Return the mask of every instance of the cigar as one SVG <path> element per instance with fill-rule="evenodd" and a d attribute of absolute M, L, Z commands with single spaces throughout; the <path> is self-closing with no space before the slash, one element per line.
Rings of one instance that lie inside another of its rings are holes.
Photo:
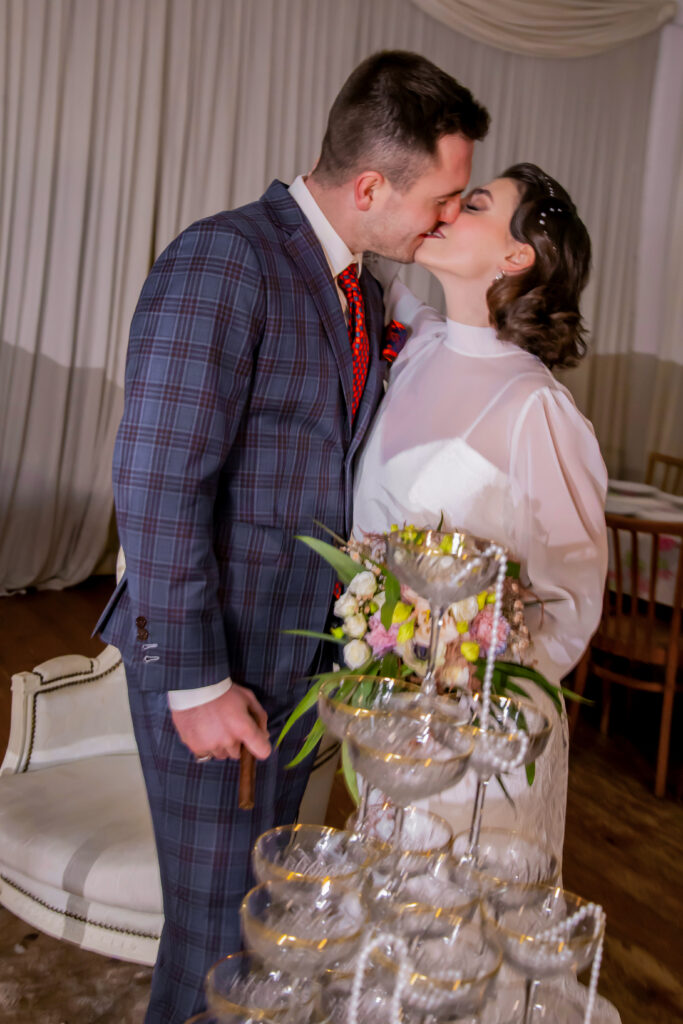
<path fill-rule="evenodd" d="M 240 769 L 238 791 L 238 808 L 244 810 L 251 810 L 254 806 L 255 772 L 255 758 L 243 744 L 240 749 Z"/>

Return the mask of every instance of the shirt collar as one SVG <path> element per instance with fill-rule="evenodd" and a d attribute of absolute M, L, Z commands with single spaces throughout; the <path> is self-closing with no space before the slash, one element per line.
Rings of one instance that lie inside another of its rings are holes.
<path fill-rule="evenodd" d="M 362 271 L 362 254 L 353 254 L 332 226 L 318 205 L 308 188 L 302 175 L 299 175 L 289 187 L 289 192 L 310 224 L 317 238 L 321 245 L 332 274 L 334 278 L 352 262 L 357 262 L 359 278 Z"/>
<path fill-rule="evenodd" d="M 447 333 L 446 343 L 448 347 L 460 353 L 473 357 L 493 357 L 510 356 L 522 351 L 515 343 L 498 339 L 494 327 L 480 327 L 463 324 L 450 319 L 446 319 Z"/>

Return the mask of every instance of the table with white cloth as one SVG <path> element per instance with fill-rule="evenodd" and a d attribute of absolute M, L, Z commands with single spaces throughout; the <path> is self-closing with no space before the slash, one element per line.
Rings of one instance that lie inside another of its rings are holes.
<path fill-rule="evenodd" d="M 683 497 L 669 494 L 644 483 L 609 479 L 605 512 L 641 520 L 683 523 Z M 660 536 L 655 596 L 657 603 L 672 606 L 678 555 L 681 542 L 680 538 Z M 651 553 L 651 538 L 644 536 L 639 541 L 638 559 L 642 576 L 640 597 L 647 598 L 649 593 Z M 624 544 L 621 553 L 622 585 L 624 593 L 630 593 L 630 548 Z M 609 589 L 616 589 L 616 567 L 613 546 L 610 538 L 608 581 Z"/>

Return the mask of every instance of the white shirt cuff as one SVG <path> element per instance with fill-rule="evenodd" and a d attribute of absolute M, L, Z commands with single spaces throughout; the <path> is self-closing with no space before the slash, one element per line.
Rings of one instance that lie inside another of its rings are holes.
<path fill-rule="evenodd" d="M 228 691 L 233 685 L 231 680 L 227 678 L 217 683 L 197 688 L 178 690 L 171 690 L 167 692 L 169 708 L 173 711 L 180 711 L 200 706 L 218 698 Z"/>

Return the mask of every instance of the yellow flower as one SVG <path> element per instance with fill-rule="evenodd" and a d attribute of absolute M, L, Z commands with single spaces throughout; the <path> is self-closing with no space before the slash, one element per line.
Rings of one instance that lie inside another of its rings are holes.
<path fill-rule="evenodd" d="M 392 624 L 404 622 L 408 618 L 412 611 L 412 606 L 398 600 L 395 607 L 392 618 Z"/>
<path fill-rule="evenodd" d="M 479 610 L 481 611 L 486 603 L 487 595 L 486 591 L 481 591 L 477 596 L 477 601 Z"/>
<path fill-rule="evenodd" d="M 464 641 L 461 645 L 460 649 L 463 656 L 470 662 L 475 662 L 479 656 L 480 648 L 478 643 L 470 641 Z"/>
<path fill-rule="evenodd" d="M 405 621 L 400 627 L 397 636 L 397 643 L 404 643 L 408 641 L 413 637 L 415 625 L 413 620 Z"/>
<path fill-rule="evenodd" d="M 458 633 L 462 635 L 468 632 L 469 626 L 468 622 L 464 621 L 465 620 L 457 621 L 456 626 Z"/>
<path fill-rule="evenodd" d="M 496 599 L 495 593 L 491 592 L 489 592 L 486 596 L 486 603 L 489 604 L 494 604 Z"/>

